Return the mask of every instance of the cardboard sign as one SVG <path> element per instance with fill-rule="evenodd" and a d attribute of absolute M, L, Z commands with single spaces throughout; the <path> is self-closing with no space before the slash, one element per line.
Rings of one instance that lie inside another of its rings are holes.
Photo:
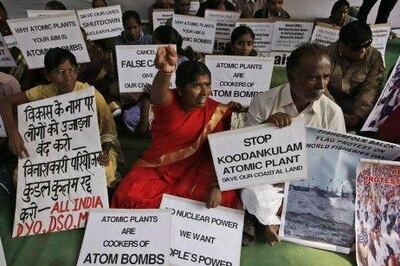
<path fill-rule="evenodd" d="M 69 230 L 84 227 L 86 223 L 88 209 L 95 208 L 108 208 L 108 200 L 104 167 L 100 166 L 97 159 L 101 153 L 101 148 L 96 105 L 94 94 L 94 87 L 46 99 L 28 103 L 18 106 L 18 127 L 30 157 L 18 159 L 18 177 L 13 237 L 17 237 Z"/>
<path fill-rule="evenodd" d="M 339 34 L 340 28 L 332 26 L 333 25 L 322 23 L 317 23 L 314 28 L 311 39 L 311 42 L 317 43 L 322 45 L 324 46 L 328 46 L 335 42 L 339 39 Z"/>
<path fill-rule="evenodd" d="M 240 19 L 239 22 L 236 22 L 235 27 L 237 27 L 241 25 L 247 26 L 247 27 L 251 28 L 255 35 L 254 45 L 254 49 L 259 53 L 266 53 L 270 51 L 271 49 L 271 44 L 274 25 L 274 22 L 271 21 L 266 19 Z"/>
<path fill-rule="evenodd" d="M 200 7 L 200 2 L 198 1 L 190 1 L 190 8 L 189 13 L 191 16 L 195 16 L 197 14 L 198 10 Z"/>
<path fill-rule="evenodd" d="M 154 9 L 152 14 L 153 18 L 153 28 L 154 30 L 158 28 L 158 27 L 162 25 L 166 25 L 167 21 L 173 18 L 174 10 L 164 9 Z"/>
<path fill-rule="evenodd" d="M 117 45 L 116 48 L 117 65 L 119 80 L 120 93 L 143 92 L 146 86 L 151 86 L 155 76 L 158 70 L 156 68 L 154 64 L 156 53 L 158 48 L 166 45 Z M 175 73 L 171 78 L 170 88 L 175 85 Z"/>
<path fill-rule="evenodd" d="M 171 265 L 193 266 L 198 265 L 213 265 L 240 266 L 241 243 L 244 215 L 243 211 L 221 207 L 207 209 L 204 203 L 200 202 L 164 194 L 160 209 L 166 209 L 170 210 L 172 215 L 171 226 L 171 246 L 170 259 Z"/>
<path fill-rule="evenodd" d="M 44 66 L 44 56 L 50 48 L 61 47 L 71 51 L 75 56 L 78 63 L 84 63 L 90 61 L 85 42 L 82 36 L 78 21 L 75 15 L 59 15 L 59 16 L 28 18 L 8 20 L 7 21 L 18 43 L 22 53 L 30 69 L 43 68 Z"/>
<path fill-rule="evenodd" d="M 68 15 L 75 15 L 75 11 L 73 10 L 27 10 L 27 14 L 28 18 L 40 17 L 49 16 Z"/>
<path fill-rule="evenodd" d="M 121 9 L 120 5 L 99 8 L 80 10 L 77 11 L 78 18 L 81 26 L 85 31 L 88 40 L 93 40 L 104 39 L 114 37 L 119 35 L 124 30 L 122 22 L 122 16 Z"/>
<path fill-rule="evenodd" d="M 8 48 L 11 49 L 13 47 L 18 47 L 18 44 L 16 38 L 15 39 L 14 35 L 9 35 L 7 36 L 3 36 L 3 38 Z"/>
<path fill-rule="evenodd" d="M 214 52 L 221 53 L 224 51 L 226 44 L 230 42 L 231 33 L 235 27 L 235 23 L 239 20 L 240 16 L 240 12 L 224 11 L 215 10 L 211 9 L 206 9 L 204 18 L 208 20 L 217 22 L 216 29 L 214 48 Z"/>
<path fill-rule="evenodd" d="M 0 137 L 7 137 L 7 134 L 5 128 L 4 123 L 0 115 Z"/>
<path fill-rule="evenodd" d="M 307 141 L 307 155 L 308 179 L 287 183 L 285 187 L 285 198 L 283 206 L 281 227 L 279 231 L 280 235 L 284 240 L 312 247 L 345 253 L 349 253 L 353 244 L 355 237 L 354 221 L 356 169 L 360 158 L 370 158 L 392 160 L 400 156 L 400 145 L 393 144 L 350 134 L 343 134 L 311 127 L 307 127 L 306 137 Z"/>
<path fill-rule="evenodd" d="M 291 52 L 277 51 L 272 51 L 274 52 L 270 52 L 268 56 L 272 58 L 273 58 L 274 66 L 283 67 L 285 67 L 287 62 L 288 57 L 289 57 Z"/>
<path fill-rule="evenodd" d="M 224 56 L 206 55 L 205 62 L 212 74 L 212 98 L 221 102 L 226 103 L 231 101 L 235 101 L 245 106 L 249 105 L 252 98 L 258 94 L 269 89 L 272 75 L 273 66 L 273 62 L 272 58 L 264 57 L 236 56 Z"/>
<path fill-rule="evenodd" d="M 311 37 L 314 24 L 313 22 L 286 21 L 276 21 L 274 25 L 274 31 L 271 46 L 271 50 L 276 51 L 291 51 L 295 49 L 299 44 L 308 42 Z"/>
<path fill-rule="evenodd" d="M 390 31 L 391 29 L 389 24 L 373 24 L 375 25 L 370 25 L 372 32 L 372 36 L 373 42 L 372 40 L 371 46 L 375 48 L 381 53 L 383 61 L 385 62 L 385 51 L 387 42 L 390 36 Z"/>
<path fill-rule="evenodd" d="M 131 210 L 115 209 L 105 210 L 90 210 L 87 225 L 77 265 L 120 265 L 169 265 L 171 213 L 166 210 Z"/>
<path fill-rule="evenodd" d="M 15 61 L 11 54 L 3 37 L 0 32 L 0 67 L 15 67 L 16 65 Z"/>
<path fill-rule="evenodd" d="M 293 121 L 291 126 L 280 128 L 275 127 L 271 125 L 262 125 L 223 132 L 208 135 L 209 142 L 220 189 L 223 191 L 247 187 L 260 184 L 272 184 L 303 179 L 307 179 L 305 135 L 305 124 L 303 120 Z M 231 143 L 235 143 L 234 147 Z"/>
<path fill-rule="evenodd" d="M 211 54 L 213 50 L 213 46 L 216 32 L 216 22 L 207 20 L 203 18 L 190 16 L 179 15 L 173 14 L 172 24 L 173 28 L 175 28 L 182 37 L 183 41 L 182 47 L 184 48 L 188 46 L 191 46 L 193 50 L 198 52 L 203 53 Z"/>

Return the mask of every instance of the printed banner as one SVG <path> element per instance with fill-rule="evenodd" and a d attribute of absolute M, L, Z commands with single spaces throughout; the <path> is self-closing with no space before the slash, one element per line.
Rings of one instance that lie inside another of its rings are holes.
<path fill-rule="evenodd" d="M 355 191 L 356 169 L 360 158 L 370 158 L 391 160 L 397 158 L 400 154 L 400 146 L 393 144 L 349 134 L 344 134 L 308 127 L 306 135 L 307 140 L 308 180 L 287 183 L 285 187 L 285 197 L 282 214 L 282 221 L 279 233 L 285 240 L 303 245 L 345 253 L 349 253 L 355 239 L 354 232 Z"/>
<path fill-rule="evenodd" d="M 273 59 L 266 57 L 233 56 L 226 56 L 206 55 L 205 59 L 205 63 L 212 73 L 212 98 L 223 103 L 227 103 L 231 101 L 235 101 L 247 107 L 250 103 L 252 98 L 259 93 L 269 90 L 272 76 L 273 66 Z"/>
<path fill-rule="evenodd" d="M 395 109 L 399 108 L 400 104 L 400 57 L 399 57 L 391 73 L 379 98 L 374 107 L 363 126 L 362 131 L 371 131 L 375 132 L 378 131 L 379 127 L 388 117 Z"/>
<path fill-rule="evenodd" d="M 15 67 L 16 65 L 15 61 L 11 54 L 3 37 L 0 32 L 0 67 Z"/>
<path fill-rule="evenodd" d="M 100 210 L 98 209 L 90 211 L 83 241 L 77 265 L 145 265 L 169 265 L 170 245 L 170 237 L 171 215 L 169 211 L 165 210 L 126 210 L 120 209 Z"/>
<path fill-rule="evenodd" d="M 285 67 L 287 62 L 288 57 L 289 57 L 291 52 L 285 52 L 273 51 L 275 52 L 270 52 L 268 56 L 274 59 L 274 66 L 283 67 Z"/>
<path fill-rule="evenodd" d="M 356 198 L 356 221 L 355 225 L 356 231 L 356 256 L 358 265 L 395 265 L 399 264 L 400 244 L 400 163 L 398 162 L 371 160 L 362 160 L 359 163 L 357 171 Z"/>
<path fill-rule="evenodd" d="M 272 184 L 304 179 L 307 179 L 305 133 L 305 124 L 303 120 L 293 121 L 291 126 L 280 128 L 266 124 L 207 135 L 209 142 L 220 189 L 223 191 L 237 189 L 262 184 Z M 234 147 L 231 143 L 235 143 Z"/>
<path fill-rule="evenodd" d="M 166 25 L 167 21 L 172 19 L 172 18 L 174 14 L 174 10 L 162 9 L 154 9 L 152 14 L 153 18 L 153 30 L 157 29 L 158 27 L 162 25 Z"/>
<path fill-rule="evenodd" d="M 372 40 L 371 46 L 375 48 L 381 53 L 383 61 L 385 62 L 385 51 L 387 42 L 390 36 L 390 31 L 391 29 L 389 24 L 373 24 L 375 25 L 370 25 L 372 32 L 372 36 L 373 42 Z"/>
<path fill-rule="evenodd" d="M 272 20 L 264 19 L 241 19 L 235 24 L 235 28 L 241 25 L 247 26 L 247 27 L 251 28 L 255 35 L 254 45 L 254 49 L 259 53 L 266 53 L 270 51 L 271 49 L 271 44 L 273 31 L 274 27 L 274 23 Z"/>
<path fill-rule="evenodd" d="M 100 138 L 97 119 L 97 111 L 93 87 L 90 88 L 18 106 L 18 128 L 30 157 L 18 159 L 18 177 L 13 237 L 18 237 L 76 229 L 85 226 L 89 208 L 108 208 L 108 201 L 104 168 L 100 166 L 97 159 L 101 152 Z"/>
<path fill-rule="evenodd" d="M 316 43 L 317 43 L 324 46 L 328 46 L 335 42 L 339 39 L 339 34 L 340 28 L 338 27 L 333 26 L 329 24 L 321 23 L 317 23 L 314 28 L 311 39 L 311 42 Z"/>
<path fill-rule="evenodd" d="M 183 41 L 182 47 L 185 48 L 188 46 L 191 46 L 193 50 L 201 53 L 212 54 L 213 50 L 213 46 L 216 32 L 216 22 L 207 20 L 203 18 L 196 17 L 190 16 L 179 15 L 173 14 L 172 25 L 179 33 L 182 37 Z"/>
<path fill-rule="evenodd" d="M 216 31 L 215 38 L 214 47 L 213 51 L 217 53 L 223 53 L 226 44 L 230 42 L 231 33 L 235 27 L 235 23 L 239 20 L 240 16 L 240 12 L 224 11 L 215 10 L 211 9 L 206 9 L 204 18 L 209 21 L 216 21 Z"/>
<path fill-rule="evenodd" d="M 154 64 L 156 53 L 158 48 L 165 45 L 117 45 L 116 48 L 117 65 L 119 80 L 120 93 L 143 92 L 146 86 L 151 86 L 154 78 L 158 70 L 156 68 Z M 175 73 L 171 78 L 170 88 L 175 85 Z"/>
<path fill-rule="evenodd" d="M 93 40 L 104 39 L 119 36 L 122 31 L 124 30 L 122 22 L 122 16 L 121 9 L 120 5 L 98 8 L 81 10 L 77 10 L 77 13 L 81 28 L 85 30 L 88 40 Z"/>
<path fill-rule="evenodd" d="M 311 37 L 314 24 L 313 22 L 288 21 L 287 21 L 276 21 L 274 25 L 274 31 L 271 46 L 271 50 L 276 51 L 291 51 L 295 49 L 299 45 L 303 43 L 309 42 Z"/>
<path fill-rule="evenodd" d="M 28 18 L 40 17 L 49 16 L 68 15 L 75 15 L 75 11 L 73 10 L 27 10 L 27 14 Z"/>
<path fill-rule="evenodd" d="M 244 215 L 243 211 L 222 207 L 207 209 L 204 203 L 200 202 L 164 194 L 160 209 L 166 209 L 170 210 L 172 215 L 171 224 L 171 241 L 170 264 L 178 266 L 215 265 L 240 266 L 241 243 Z"/>
<path fill-rule="evenodd" d="M 44 66 L 44 56 L 50 48 L 61 47 L 71 51 L 75 56 L 78 63 L 91 62 L 82 35 L 76 15 L 59 15 L 59 16 L 28 18 L 8 20 L 7 21 L 18 43 L 22 53 L 30 69 L 43 68 Z"/>

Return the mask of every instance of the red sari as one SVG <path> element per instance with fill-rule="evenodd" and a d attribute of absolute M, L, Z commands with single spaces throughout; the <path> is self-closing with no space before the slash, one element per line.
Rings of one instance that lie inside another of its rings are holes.
<path fill-rule="evenodd" d="M 175 92 L 172 101 L 168 106 L 157 106 L 153 107 L 155 117 L 152 128 L 152 135 L 153 139 L 151 147 L 145 151 L 141 159 L 136 161 L 127 175 L 123 178 L 114 195 L 112 201 L 112 208 L 158 208 L 161 202 L 163 193 L 205 202 L 211 187 L 215 184 L 216 180 L 211 154 L 208 147 L 207 134 L 224 130 L 224 123 L 231 113 L 230 108 L 211 99 L 207 99 L 205 108 L 197 108 L 187 113 L 183 111 Z M 221 205 L 233 208 L 238 208 L 240 200 L 235 191 L 222 192 L 222 200 Z"/>

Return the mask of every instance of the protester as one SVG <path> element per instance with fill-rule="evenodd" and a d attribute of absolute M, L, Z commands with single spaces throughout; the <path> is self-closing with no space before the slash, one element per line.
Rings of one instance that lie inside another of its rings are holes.
<path fill-rule="evenodd" d="M 381 0 L 379 6 L 377 16 L 375 22 L 375 24 L 387 23 L 390 14 L 397 2 L 397 0 Z M 360 8 L 357 16 L 359 21 L 366 22 L 368 15 L 370 12 L 373 6 L 376 4 L 377 0 L 363 0 L 363 2 Z"/>
<path fill-rule="evenodd" d="M 329 24 L 339 27 L 341 27 L 349 23 L 350 22 L 355 20 L 355 18 L 353 18 L 349 15 L 350 9 L 350 5 L 347 0 L 339 0 L 334 3 L 334 4 L 331 10 L 330 17 L 328 18 L 316 20 L 318 21 Z"/>
<path fill-rule="evenodd" d="M 233 4 L 226 0 L 206 0 L 205 2 L 201 3 L 196 15 L 196 16 L 200 17 L 204 17 L 206 8 L 207 9 L 213 9 L 223 11 L 235 11 L 235 6 L 234 8 Z"/>
<path fill-rule="evenodd" d="M 156 9 L 174 9 L 174 1 L 172 0 L 156 0 L 156 2 L 149 7 L 148 10 L 148 27 L 150 32 L 154 31 L 153 30 L 153 11 Z"/>
<path fill-rule="evenodd" d="M 17 129 L 17 125 L 13 118 L 12 108 L 18 105 L 67 93 L 74 91 L 78 91 L 89 87 L 89 84 L 77 81 L 77 70 L 78 66 L 75 56 L 67 50 L 60 48 L 53 48 L 48 51 L 45 56 L 44 61 L 46 75 L 52 84 L 38 86 L 26 91 L 0 98 L 0 113 L 4 121 L 7 131 L 9 139 L 9 146 L 12 152 L 20 157 L 25 157 L 29 156 L 23 142 L 23 140 Z M 114 120 L 102 95 L 96 89 L 95 96 L 99 126 L 100 137 L 102 146 L 102 153 L 98 159 L 99 163 L 105 167 L 107 182 L 107 186 L 112 187 L 117 181 L 116 173 L 117 161 L 117 151 L 120 151 Z"/>
<path fill-rule="evenodd" d="M 175 0 L 174 3 L 174 12 L 175 14 L 184 15 L 190 15 L 190 0 Z"/>
<path fill-rule="evenodd" d="M 256 56 L 257 52 L 254 48 L 254 43 L 255 35 L 251 28 L 241 25 L 243 26 L 236 27 L 232 32 L 230 42 L 225 47 L 224 54 L 227 55 L 250 56 Z"/>
<path fill-rule="evenodd" d="M 265 18 L 284 19 L 290 19 L 290 15 L 283 9 L 283 0 L 266 0 L 263 8 L 256 11 L 254 15 L 254 18 Z"/>
<path fill-rule="evenodd" d="M 112 202 L 112 208 L 158 208 L 164 193 L 205 202 L 209 208 L 223 205 L 228 207 L 237 208 L 240 200 L 234 191 L 221 192 L 218 186 L 210 152 L 207 142 L 207 134 L 224 130 L 231 110 L 228 106 L 219 103 L 209 98 L 211 91 L 211 74 L 208 69 L 203 63 L 192 61 L 183 62 L 176 70 L 176 90 L 169 90 L 170 79 L 176 68 L 178 56 L 171 46 L 158 48 L 155 64 L 158 70 L 152 85 L 151 100 L 155 117 L 152 128 L 152 144 L 144 153 L 141 159 L 136 161 L 128 174 L 123 178 L 114 195 Z"/>
<path fill-rule="evenodd" d="M 116 45 L 141 45 L 152 44 L 152 37 L 144 32 L 142 28 L 142 23 L 139 14 L 135 11 L 129 10 L 124 12 L 122 18 L 124 30 L 121 35 L 117 37 L 116 41 Z"/>
<path fill-rule="evenodd" d="M 107 3 L 106 0 L 93 0 L 92 3 L 92 8 L 94 8 L 107 7 Z"/>
<path fill-rule="evenodd" d="M 7 11 L 4 6 L 2 2 L 0 2 L 0 32 L 2 35 L 3 36 L 11 35 L 12 34 L 10 29 L 7 23 L 8 15 Z"/>
<path fill-rule="evenodd" d="M 51 1 L 47 2 L 45 6 L 45 10 L 67 10 L 67 9 L 64 4 L 58 1 Z"/>
<path fill-rule="evenodd" d="M 328 47 L 328 51 L 331 62 L 332 73 L 328 87 L 330 93 L 338 104 L 342 109 L 345 117 L 346 125 L 348 131 L 359 130 L 377 101 L 381 89 L 384 73 L 384 67 L 382 57 L 379 51 L 375 48 L 371 47 L 372 39 L 372 32 L 370 28 L 365 22 L 355 21 L 349 23 L 341 28 L 339 35 L 339 40 Z"/>
<path fill-rule="evenodd" d="M 287 75 L 289 83 L 269 90 L 254 97 L 251 102 L 247 115 L 246 126 L 253 126 L 262 123 L 271 123 L 279 127 L 284 127 L 291 124 L 292 119 L 296 118 L 300 118 L 304 119 L 306 124 L 310 126 L 322 128 L 338 132 L 345 132 L 345 127 L 343 114 L 339 106 L 323 94 L 326 91 L 330 75 L 330 66 L 329 57 L 326 53 L 325 48 L 316 44 L 304 44 L 294 50 L 289 57 L 286 66 Z M 264 222 L 266 242 L 272 245 L 280 239 L 277 234 L 278 226 Z M 244 200 L 243 194 L 257 194 L 259 189 L 264 187 L 268 189 L 272 185 L 262 185 L 247 188 L 242 191 L 242 198 L 244 206 L 250 210 L 257 209 Z M 272 194 L 277 193 L 275 189 L 271 189 L 270 198 L 274 198 Z M 255 214 L 257 218 L 261 215 L 265 218 L 265 214 Z"/>
<path fill-rule="evenodd" d="M 241 14 L 240 18 L 253 18 L 255 11 L 262 8 L 263 6 L 264 0 L 235 0 L 232 2 L 234 2 L 236 10 L 240 12 Z"/>

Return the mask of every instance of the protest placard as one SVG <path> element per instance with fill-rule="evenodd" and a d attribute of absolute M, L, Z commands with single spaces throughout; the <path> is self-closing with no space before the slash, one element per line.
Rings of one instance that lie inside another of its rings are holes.
<path fill-rule="evenodd" d="M 6 137 L 7 135 L 5 128 L 4 123 L 0 115 L 0 137 Z"/>
<path fill-rule="evenodd" d="M 184 48 L 191 46 L 193 50 L 202 53 L 212 54 L 213 50 L 213 46 L 215 37 L 216 29 L 216 22 L 207 20 L 203 18 L 197 17 L 173 14 L 172 24 L 173 28 L 177 30 L 182 37 L 183 41 L 182 46 Z"/>
<path fill-rule="evenodd" d="M 3 38 L 8 48 L 11 49 L 13 47 L 18 47 L 18 44 L 16 38 L 15 39 L 14 35 L 6 35 L 8 36 L 3 36 Z"/>
<path fill-rule="evenodd" d="M 391 29 L 389 24 L 373 24 L 375 25 L 370 25 L 372 32 L 372 41 L 371 46 L 375 48 L 381 53 L 382 57 L 382 58 L 385 62 L 385 51 L 387 42 L 390 36 L 390 31 Z"/>
<path fill-rule="evenodd" d="M 355 225 L 356 235 L 356 256 L 358 265 L 395 265 L 399 261 L 400 247 L 400 230 L 399 226 L 400 222 L 400 162 L 373 160 L 361 160 L 358 165 L 357 172 L 355 217 L 356 221 Z"/>
<path fill-rule="evenodd" d="M 67 15 L 75 15 L 75 11 L 73 10 L 27 10 L 27 14 L 28 18 L 41 17 L 48 16 Z"/>
<path fill-rule="evenodd" d="M 291 52 L 279 51 L 272 51 L 274 52 L 269 52 L 268 55 L 269 57 L 273 58 L 274 66 L 283 67 L 285 67 L 287 62 L 287 60 Z"/>
<path fill-rule="evenodd" d="M 200 2 L 198 1 L 190 1 L 190 4 L 189 13 L 191 16 L 195 16 L 196 15 L 198 10 L 200 6 Z"/>
<path fill-rule="evenodd" d="M 78 63 L 82 63 L 90 61 L 85 42 L 82 35 L 76 15 L 57 15 L 59 16 L 28 18 L 7 20 L 9 26 L 17 40 L 20 49 L 30 69 L 43 68 L 44 66 L 44 56 L 50 48 L 61 47 L 71 51 L 75 56 Z"/>
<path fill-rule="evenodd" d="M 172 9 L 154 9 L 152 14 L 153 20 L 153 28 L 154 30 L 158 28 L 158 27 L 162 25 L 166 25 L 167 21 L 171 19 L 174 13 L 174 10 Z"/>
<path fill-rule="evenodd" d="M 169 265 L 170 245 L 170 237 L 171 215 L 169 211 L 165 210 L 141 210 L 111 209 L 109 210 L 99 209 L 90 211 L 83 241 L 77 265 L 156 265 Z"/>
<path fill-rule="evenodd" d="M 285 198 L 283 206 L 281 227 L 279 231 L 284 240 L 312 247 L 345 253 L 349 253 L 355 239 L 354 230 L 355 193 L 356 169 L 360 158 L 370 158 L 392 160 L 400 156 L 400 146 L 385 142 L 349 134 L 344 134 L 315 128 L 307 127 L 306 137 L 307 141 L 307 154 L 308 180 L 287 183 L 285 187 Z"/>
<path fill-rule="evenodd" d="M 333 43 L 337 41 L 339 38 L 339 34 L 340 28 L 329 24 L 319 22 L 315 25 L 311 38 L 311 42 L 320 44 L 324 46 L 328 46 Z"/>
<path fill-rule="evenodd" d="M 145 87 L 151 85 L 158 70 L 156 68 L 154 64 L 156 53 L 158 48 L 166 45 L 117 45 L 116 48 L 117 65 L 119 80 L 120 93 L 143 92 Z M 171 87 L 175 86 L 175 74 L 172 74 L 170 86 Z"/>
<path fill-rule="evenodd" d="M 205 59 L 205 63 L 212 73 L 212 98 L 221 102 L 226 103 L 231 101 L 235 101 L 245 106 L 249 105 L 252 98 L 258 94 L 269 89 L 272 75 L 273 65 L 273 59 L 266 57 L 233 56 L 226 56 L 206 55 Z"/>
<path fill-rule="evenodd" d="M 266 124 L 218 133 L 209 134 L 208 137 L 216 173 L 221 191 L 231 190 L 261 184 L 272 184 L 303 179 L 307 179 L 305 133 L 305 124 L 303 120 L 295 120 L 289 127 L 279 128 Z M 232 143 L 237 143 L 233 147 Z"/>
<path fill-rule="evenodd" d="M 375 132 L 378 131 L 379 127 L 388 117 L 395 109 L 399 108 L 400 104 L 400 56 L 399 56 L 395 65 L 392 70 L 390 75 L 380 96 L 374 107 L 363 126 L 361 131 L 371 131 Z"/>
<path fill-rule="evenodd" d="M 160 209 L 166 209 L 170 210 L 172 215 L 171 224 L 171 242 L 170 263 L 177 266 L 214 265 L 239 266 L 240 262 L 242 232 L 243 226 L 244 212 L 237 210 L 224 207 L 220 207 L 208 209 L 205 204 L 200 202 L 164 194 L 160 207 Z"/>
<path fill-rule="evenodd" d="M 308 42 L 311 37 L 314 24 L 313 22 L 295 21 L 276 21 L 274 24 L 274 30 L 271 45 L 271 50 L 276 51 L 291 51 L 295 49 L 299 44 Z"/>
<path fill-rule="evenodd" d="M 240 16 L 240 12 L 224 11 L 215 10 L 211 9 L 206 9 L 204 18 L 207 20 L 216 22 L 216 29 L 214 46 L 213 51 L 216 53 L 221 53 L 225 50 L 225 45 L 230 42 L 231 33 L 235 27 L 235 23 L 239 20 Z"/>
<path fill-rule="evenodd" d="M 6 263 L 4 252 L 2 242 L 0 237 L 0 265 L 4 265 L 4 266 L 8 265 Z"/>
<path fill-rule="evenodd" d="M 114 37 L 119 35 L 124 30 L 122 22 L 122 16 L 121 9 L 120 5 L 111 6 L 98 8 L 81 10 L 77 10 L 77 13 L 80 24 L 81 27 L 85 30 L 88 40 L 93 40 L 104 39 Z"/>
<path fill-rule="evenodd" d="M 264 19 L 240 19 L 237 23 L 236 21 L 235 27 L 237 27 L 241 25 L 247 26 L 247 27 L 251 28 L 255 35 L 254 45 L 254 49 L 259 53 L 266 53 L 270 51 L 271 49 L 271 44 L 274 25 L 274 23 L 272 20 Z"/>
<path fill-rule="evenodd" d="M 98 156 L 102 153 L 97 118 L 97 111 L 93 87 L 69 93 L 54 97 L 25 104 L 18 106 L 18 128 L 30 157 L 18 159 L 18 177 L 13 237 L 18 237 L 36 234 L 41 234 L 69 230 L 84 227 L 86 223 L 88 209 L 95 208 L 108 208 L 108 201 L 104 168 L 98 164 Z"/>
<path fill-rule="evenodd" d="M 0 32 L 0 67 L 15 67 L 16 65 L 15 61 L 11 54 L 3 37 Z"/>

